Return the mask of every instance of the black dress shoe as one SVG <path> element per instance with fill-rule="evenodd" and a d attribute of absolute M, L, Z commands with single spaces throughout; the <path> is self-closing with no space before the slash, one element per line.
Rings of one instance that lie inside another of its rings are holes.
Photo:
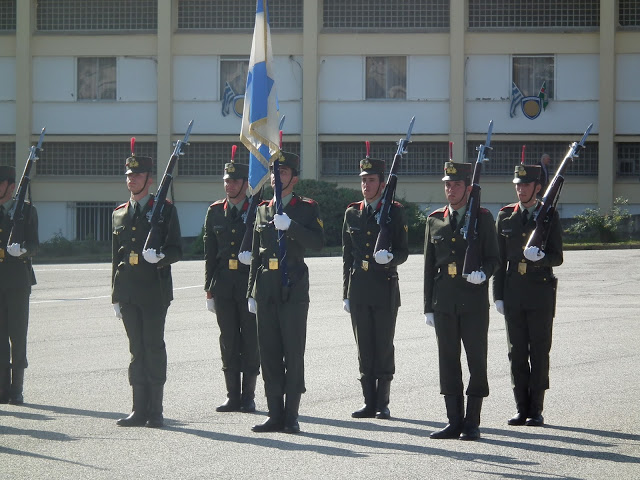
<path fill-rule="evenodd" d="M 385 407 L 377 412 L 376 411 L 375 418 L 380 419 L 390 419 L 391 417 L 389 408 Z"/>
<path fill-rule="evenodd" d="M 376 412 L 375 407 L 371 407 L 365 404 L 359 409 L 353 412 L 351 415 L 352 418 L 375 418 L 376 416 Z"/>
<path fill-rule="evenodd" d="M 526 419 L 526 414 L 521 412 L 518 412 L 518 413 L 508 420 L 508 425 L 516 426 L 520 426 L 525 425 L 527 418 Z"/>
<path fill-rule="evenodd" d="M 455 425 L 449 424 L 441 430 L 434 432 L 430 433 L 430 438 L 435 439 L 458 439 L 461 433 L 462 429 L 461 425 Z"/>
<path fill-rule="evenodd" d="M 23 394 L 21 393 L 19 394 L 11 394 L 9 398 L 8 403 L 14 405 L 22 405 L 24 402 Z"/>
<path fill-rule="evenodd" d="M 225 402 L 216 408 L 216 412 L 231 412 L 240 411 L 241 407 L 240 399 L 235 399 L 228 398 Z"/>
<path fill-rule="evenodd" d="M 120 419 L 116 422 L 118 426 L 127 427 L 144 426 L 147 421 L 147 417 L 146 414 L 140 413 L 133 410 L 130 415 L 124 418 Z"/>
<path fill-rule="evenodd" d="M 252 431 L 258 433 L 272 432 L 276 432 L 283 431 L 284 427 L 284 422 L 280 419 L 276 419 L 269 416 L 263 423 L 252 426 Z"/>
<path fill-rule="evenodd" d="M 297 420 L 293 420 L 285 423 L 283 431 L 286 433 L 291 434 L 297 434 L 301 432 L 300 428 L 299 423 Z"/>
<path fill-rule="evenodd" d="M 460 440 L 470 441 L 474 441 L 480 439 L 480 431 L 479 427 L 474 425 L 464 426 L 461 433 L 459 437 Z"/>
<path fill-rule="evenodd" d="M 252 413 L 256 411 L 256 405 L 254 399 L 250 398 L 244 398 L 241 400 L 240 407 L 240 411 L 246 413 Z"/>
<path fill-rule="evenodd" d="M 164 426 L 164 421 L 163 416 L 160 412 L 155 414 L 151 414 L 145 424 L 146 427 L 151 428 L 163 428 Z"/>
<path fill-rule="evenodd" d="M 543 425 L 544 424 L 544 420 L 542 415 L 541 414 L 537 414 L 529 418 L 527 418 L 525 425 L 528 426 L 534 426 L 538 427 Z"/>

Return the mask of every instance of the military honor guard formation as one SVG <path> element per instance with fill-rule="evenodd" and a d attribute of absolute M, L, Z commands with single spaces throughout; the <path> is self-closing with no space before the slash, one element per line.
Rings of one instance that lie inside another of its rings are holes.
<path fill-rule="evenodd" d="M 542 166 L 516 163 L 513 178 L 517 201 L 502 207 L 495 222 L 491 213 L 481 207 L 479 182 L 494 123 L 490 121 L 486 144 L 480 145 L 476 164 L 445 161 L 443 179 L 446 205 L 433 211 L 426 220 L 424 247 L 424 311 L 426 324 L 434 328 L 438 347 L 440 392 L 443 396 L 448 424 L 429 436 L 434 439 L 479 440 L 483 399 L 489 395 L 487 372 L 490 278 L 495 308 L 505 318 L 509 359 L 516 414 L 506 422 L 511 426 L 542 426 L 545 391 L 549 388 L 549 362 L 557 284 L 552 268 L 563 264 L 562 231 L 556 207 L 566 169 L 584 146 L 591 124 L 580 142 L 574 142 L 542 196 Z M 305 258 L 306 250 L 321 251 L 325 240 L 319 204 L 295 193 L 300 171 L 300 157 L 280 150 L 267 172 L 275 193 L 273 199 L 261 201 L 262 189 L 248 197 L 250 165 L 235 162 L 235 145 L 229 162 L 223 166 L 224 198 L 210 204 L 204 222 L 204 284 L 206 309 L 217 317 L 226 400 L 214 409 L 218 412 L 256 412 L 255 387 L 261 372 L 269 415 L 251 431 L 300 433 L 298 417 L 302 394 L 306 392 L 304 363 L 310 280 Z M 163 428 L 163 391 L 167 375 L 167 356 L 164 338 L 165 319 L 173 296 L 171 265 L 183 258 L 177 208 L 166 198 L 175 165 L 189 139 L 191 122 L 183 141 L 177 142 L 156 194 L 150 193 L 154 168 L 152 158 L 135 154 L 135 139 L 131 139 L 131 154 L 125 161 L 126 185 L 131 197 L 114 210 L 112 218 L 112 300 L 115 316 L 122 320 L 131 355 L 128 371 L 133 403 L 131 414 L 117 421 L 117 426 Z M 398 271 L 409 255 L 407 217 L 404 207 L 394 200 L 399 165 L 410 141 L 413 118 L 406 138 L 400 140 L 389 174 L 385 179 L 385 160 L 371 158 L 368 141 L 366 155 L 359 163 L 362 200 L 346 206 L 342 231 L 343 308 L 351 317 L 364 404 L 350 415 L 354 418 L 390 419 L 391 384 L 395 373 L 394 340 L 396 321 L 401 304 Z M 38 248 L 38 223 L 36 209 L 27 198 L 30 170 L 42 145 L 43 131 L 38 145 L 33 147 L 17 189 L 15 168 L 0 166 L 0 403 L 22 405 L 24 374 L 27 364 L 27 332 L 31 286 L 36 283 L 31 261 Z M 465 349 L 469 373 L 466 390 L 462 380 L 461 347 Z"/>

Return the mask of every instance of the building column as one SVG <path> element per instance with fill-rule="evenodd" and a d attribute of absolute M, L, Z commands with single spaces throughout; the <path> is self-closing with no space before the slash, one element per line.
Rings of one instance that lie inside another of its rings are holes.
<path fill-rule="evenodd" d="M 310 0 L 304 0 L 303 9 L 304 14 L 303 25 L 303 40 L 302 107 L 301 151 L 302 167 L 302 178 L 311 179 L 319 179 L 321 167 L 318 157 L 318 41 L 319 30 L 322 20 L 322 1 Z"/>
<path fill-rule="evenodd" d="M 15 163 L 18 180 L 24 169 L 28 156 L 28 151 L 31 144 L 32 124 L 32 60 L 31 47 L 32 25 L 32 13 L 35 8 L 34 2 L 26 1 L 17 1 L 16 6 L 16 47 L 15 58 L 16 64 L 15 71 L 16 75 L 15 122 Z M 41 131 L 41 125 L 36 131 Z"/>
<path fill-rule="evenodd" d="M 617 20 L 617 2 L 606 0 L 601 0 L 600 5 L 599 67 L 599 140 L 598 153 L 599 157 L 598 174 L 598 207 L 603 211 L 608 211 L 612 208 L 614 200 L 614 186 L 616 178 L 617 160 L 614 141 L 615 129 L 615 109 L 616 61 L 615 40 Z"/>
<path fill-rule="evenodd" d="M 449 109 L 450 115 L 449 138 L 453 143 L 453 157 L 456 162 L 465 162 L 465 98 L 464 80 L 465 76 L 465 35 L 467 19 L 467 0 L 450 2 L 449 52 L 450 62 L 450 76 Z"/>
<path fill-rule="evenodd" d="M 177 1 L 158 0 L 157 53 L 157 148 L 156 156 L 157 172 L 157 185 L 159 183 L 169 160 L 172 147 L 172 100 L 173 96 L 172 87 L 172 37 L 173 33 L 172 20 L 172 13 L 175 9 L 177 16 Z"/>

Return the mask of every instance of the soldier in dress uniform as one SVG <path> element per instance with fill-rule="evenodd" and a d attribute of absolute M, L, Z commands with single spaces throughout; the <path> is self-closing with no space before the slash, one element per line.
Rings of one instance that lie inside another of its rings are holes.
<path fill-rule="evenodd" d="M 251 428 L 255 432 L 283 431 L 289 433 L 299 433 L 298 412 L 301 395 L 306 391 L 304 377 L 304 357 L 309 299 L 309 272 L 303 258 L 306 248 L 320 250 L 324 243 L 323 223 L 320 217 L 318 204 L 314 200 L 298 196 L 293 190 L 299 179 L 299 157 L 293 153 L 281 152 L 280 162 L 283 214 L 277 214 L 274 198 L 269 202 L 262 202 L 257 209 L 254 229 L 249 280 L 247 293 L 249 309 L 256 313 L 262 373 L 269 414 L 267 420 Z M 277 231 L 284 231 L 286 240 L 286 266 L 289 286 L 283 286 Z M 274 186 L 274 176 L 272 172 L 271 182 Z"/>
<path fill-rule="evenodd" d="M 15 243 L 8 245 L 9 238 L 13 223 L 10 213 L 15 204 L 13 198 L 16 186 L 16 170 L 11 166 L 0 166 L 0 403 L 23 404 L 23 392 L 24 372 L 27 365 L 27 337 L 29 310 L 29 299 L 32 285 L 36 283 L 31 261 L 39 246 L 37 210 L 29 202 L 25 202 L 24 207 L 25 222 L 24 227 L 24 241 L 22 245 Z"/>
<path fill-rule="evenodd" d="M 128 371 L 129 380 L 133 391 L 133 408 L 130 415 L 117 421 L 118 426 L 145 426 L 158 428 L 163 426 L 163 388 L 166 381 L 167 358 L 164 336 L 166 314 L 173 297 L 171 265 L 182 258 L 181 234 L 177 211 L 168 200 L 164 207 L 161 237 L 163 245 L 158 253 L 154 249 L 142 250 L 151 227 L 147 214 L 153 206 L 154 196 L 148 192 L 152 182 L 152 158 L 133 155 L 126 160 L 126 183 L 131 195 L 129 201 L 117 207 L 112 216 L 112 300 L 116 316 L 122 319 L 129 341 L 131 360 Z"/>
<path fill-rule="evenodd" d="M 472 164 L 445 162 L 445 194 L 450 204 L 431 213 L 426 224 L 424 257 L 425 261 L 424 294 L 425 323 L 435 327 L 439 355 L 440 389 L 444 396 L 449 423 L 445 428 L 430 435 L 434 439 L 457 438 L 474 441 L 480 437 L 479 423 L 483 398 L 489 395 L 487 375 L 487 352 L 489 317 L 488 280 L 498 267 L 499 255 L 493 217 L 487 209 L 480 208 L 477 227 L 481 248 L 481 270 L 472 272 L 465 278 L 461 275 L 467 243 L 461 232 L 464 221 L 468 196 L 471 191 Z M 460 358 L 462 341 L 464 345 L 470 376 L 467 388 L 467 407 L 465 416 L 464 409 L 463 385 Z"/>
<path fill-rule="evenodd" d="M 493 296 L 497 311 L 505 316 L 512 384 L 517 410 L 516 416 L 508 420 L 508 425 L 520 425 L 539 426 L 543 424 L 542 415 L 545 391 L 549 386 L 549 356 L 552 340 L 552 329 L 555 307 L 557 280 L 551 267 L 562 265 L 563 260 L 562 231 L 557 210 L 554 214 L 549 236 L 544 252 L 533 246 L 524 248 L 535 226 L 533 215 L 542 206 L 537 197 L 541 189 L 541 167 L 537 165 L 516 165 L 513 179 L 518 201 L 502 208 L 497 217 L 496 225 L 500 255 L 500 267 L 493 280 Z"/>
<path fill-rule="evenodd" d="M 391 381 L 395 372 L 394 351 L 394 338 L 397 314 L 400 303 L 397 266 L 405 262 L 408 256 L 408 230 L 406 212 L 400 203 L 394 202 L 390 210 L 391 246 L 389 250 L 373 251 L 380 228 L 377 221 L 381 206 L 381 196 L 385 185 L 384 176 L 385 161 L 367 158 L 360 162 L 361 188 L 364 200 L 350 204 L 345 213 L 342 234 L 343 258 L 343 302 L 345 311 L 351 315 L 352 326 L 358 350 L 360 378 L 364 399 L 364 405 L 352 413 L 352 417 L 390 419 L 390 412 L 388 407 Z"/>
<path fill-rule="evenodd" d="M 206 215 L 204 237 L 205 267 L 205 287 L 208 311 L 215 312 L 220 330 L 220 345 L 227 395 L 227 400 L 215 409 L 219 412 L 229 412 L 234 411 L 255 412 L 255 388 L 260 366 L 260 360 L 257 339 L 257 329 L 255 315 L 248 311 L 246 293 L 250 266 L 238 262 L 238 254 L 245 232 L 245 219 L 249 206 L 247 195 L 249 165 L 235 163 L 232 158 L 231 162 L 225 164 L 223 177 L 226 198 L 215 202 L 209 208 Z"/>

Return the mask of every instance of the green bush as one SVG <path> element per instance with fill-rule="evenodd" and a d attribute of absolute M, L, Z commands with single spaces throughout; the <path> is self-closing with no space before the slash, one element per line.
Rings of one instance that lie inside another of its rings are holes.
<path fill-rule="evenodd" d="M 599 208 L 594 209 L 588 208 L 582 214 L 574 216 L 574 222 L 566 231 L 567 234 L 577 240 L 590 241 L 599 241 L 605 243 L 613 243 L 619 240 L 619 235 L 623 222 L 627 221 L 630 217 L 629 212 L 622 207 L 628 205 L 628 199 L 619 197 L 614 200 L 614 205 L 609 213 L 603 214 Z"/>
<path fill-rule="evenodd" d="M 38 252 L 38 257 L 49 257 L 51 258 L 77 256 L 93 256 L 108 257 L 111 253 L 111 242 L 98 241 L 91 237 L 80 241 L 71 241 L 65 238 L 60 231 L 53 235 L 51 239 L 41 243 Z"/>

